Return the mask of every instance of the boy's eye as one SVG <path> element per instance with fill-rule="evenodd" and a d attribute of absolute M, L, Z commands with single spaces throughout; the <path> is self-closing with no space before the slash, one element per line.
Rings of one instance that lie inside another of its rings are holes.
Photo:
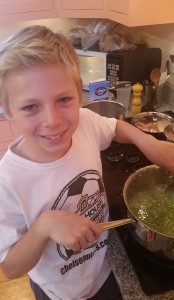
<path fill-rule="evenodd" d="M 23 110 L 28 111 L 33 111 L 37 109 L 37 105 L 28 105 L 24 107 Z"/>
<path fill-rule="evenodd" d="M 71 97 L 63 97 L 57 100 L 59 101 L 56 102 L 61 103 L 68 103 L 71 99 Z"/>

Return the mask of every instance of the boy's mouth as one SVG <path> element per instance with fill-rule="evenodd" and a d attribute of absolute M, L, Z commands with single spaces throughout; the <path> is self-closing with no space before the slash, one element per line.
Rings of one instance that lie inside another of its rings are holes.
<path fill-rule="evenodd" d="M 42 139 L 43 138 L 51 140 L 55 140 L 60 138 L 64 135 L 65 131 L 64 132 L 59 134 L 53 135 L 43 135 L 45 136 L 41 135 Z"/>

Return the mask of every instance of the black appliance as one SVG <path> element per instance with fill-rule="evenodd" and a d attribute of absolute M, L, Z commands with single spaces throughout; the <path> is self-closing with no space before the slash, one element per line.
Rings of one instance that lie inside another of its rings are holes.
<path fill-rule="evenodd" d="M 151 164 L 140 150 L 135 145 L 125 144 L 121 144 L 113 142 L 109 148 L 101 152 L 101 156 L 103 168 L 103 176 L 110 209 L 110 215 L 113 220 L 125 218 L 127 217 L 127 209 L 123 197 L 123 187 L 125 182 L 131 173 L 140 168 Z M 126 252 L 132 264 L 141 286 L 145 294 L 149 296 L 168 291 L 174 289 L 174 261 L 158 259 L 155 255 L 138 244 L 130 234 L 128 225 L 126 225 L 116 229 L 122 242 Z M 166 112 L 173 117 L 174 117 L 174 113 L 170 112 Z M 159 138 L 166 139 L 165 136 Z"/>
<path fill-rule="evenodd" d="M 145 80 L 149 80 L 150 74 L 153 68 L 161 68 L 161 63 L 162 53 L 160 48 L 147 48 L 142 45 L 138 45 L 134 50 L 120 51 L 114 51 L 107 54 L 106 59 L 106 78 L 109 82 L 110 87 L 116 86 L 119 81 L 129 81 L 133 84 L 138 82 L 142 84 Z"/>

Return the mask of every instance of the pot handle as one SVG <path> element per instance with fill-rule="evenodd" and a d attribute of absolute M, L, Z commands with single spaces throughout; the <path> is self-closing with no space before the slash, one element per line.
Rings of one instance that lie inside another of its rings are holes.
<path fill-rule="evenodd" d="M 143 241 L 144 242 L 151 242 L 155 240 L 156 238 L 156 232 L 148 228 L 142 224 L 140 223 L 136 223 L 135 234 L 135 235 L 139 237 L 139 239 Z"/>

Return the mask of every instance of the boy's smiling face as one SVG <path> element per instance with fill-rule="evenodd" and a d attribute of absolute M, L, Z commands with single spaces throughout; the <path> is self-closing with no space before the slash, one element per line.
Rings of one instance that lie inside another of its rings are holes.
<path fill-rule="evenodd" d="M 72 136 L 78 126 L 79 116 L 79 108 L 80 102 L 78 90 L 74 80 L 63 65 L 42 65 L 38 66 L 33 66 L 10 75 L 8 77 L 5 85 L 8 97 L 8 107 L 7 115 L 8 119 L 16 122 L 24 137 L 24 140 L 13 150 L 18 154 L 29 159 L 39 162 L 47 162 L 55 160 L 63 156 L 68 151 L 71 146 L 71 142 Z"/>

